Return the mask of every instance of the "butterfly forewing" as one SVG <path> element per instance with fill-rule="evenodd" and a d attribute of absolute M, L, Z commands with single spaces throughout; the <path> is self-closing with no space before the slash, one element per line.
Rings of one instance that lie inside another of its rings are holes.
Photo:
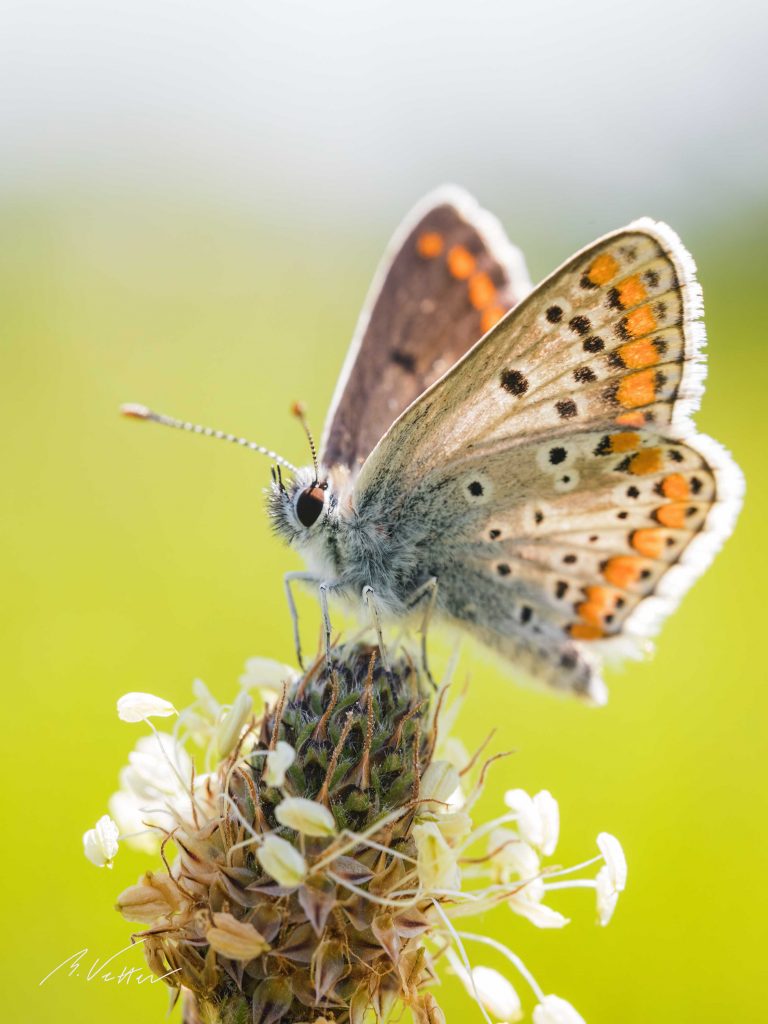
<path fill-rule="evenodd" d="M 450 187 L 428 196 L 398 230 L 363 311 L 328 419 L 321 448 L 321 460 L 326 467 L 358 467 L 398 416 L 468 351 L 530 288 L 521 254 L 507 240 L 499 223 L 461 190 Z"/>
<path fill-rule="evenodd" d="M 404 472 L 419 473 L 423 445 L 428 451 L 440 436 L 446 456 L 463 451 L 465 447 L 567 432 L 593 426 L 681 425 L 701 392 L 701 298 L 689 257 L 670 229 L 647 221 L 607 237 L 577 255 L 537 288 L 393 426 L 392 436 L 408 434 L 406 450 L 399 444 Z M 366 468 L 368 474 L 379 468 L 375 455 Z"/>

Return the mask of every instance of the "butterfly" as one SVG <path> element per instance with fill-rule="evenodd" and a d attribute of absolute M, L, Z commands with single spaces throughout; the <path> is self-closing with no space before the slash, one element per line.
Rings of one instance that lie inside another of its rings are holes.
<path fill-rule="evenodd" d="M 449 186 L 431 194 L 405 219 L 389 248 L 361 314 L 312 468 L 298 468 L 262 446 L 131 406 L 128 413 L 232 440 L 268 454 L 278 463 L 267 505 L 275 532 L 304 556 L 308 571 L 286 575 L 286 587 L 299 637 L 290 584 L 299 579 L 319 586 L 328 636 L 327 597 L 335 595 L 369 606 L 376 622 L 406 619 L 420 604 L 500 654 L 522 676 L 601 704 L 606 698 L 600 655 L 622 642 L 636 643 L 654 633 L 733 529 L 743 493 L 742 473 L 719 444 L 696 431 L 691 420 L 704 382 L 702 299 L 692 259 L 669 226 L 644 218 L 601 238 L 576 254 L 533 289 L 522 257 L 498 222 L 463 190 Z"/>

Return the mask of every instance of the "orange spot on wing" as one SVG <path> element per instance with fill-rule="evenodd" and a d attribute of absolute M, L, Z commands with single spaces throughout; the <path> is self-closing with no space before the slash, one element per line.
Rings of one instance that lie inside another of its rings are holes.
<path fill-rule="evenodd" d="M 648 558 L 655 559 L 660 557 L 664 550 L 665 544 L 665 537 L 661 530 L 653 528 L 636 529 L 631 536 L 631 545 L 640 554 Z"/>
<path fill-rule="evenodd" d="M 616 276 L 619 269 L 619 265 L 616 259 L 608 253 L 604 253 L 597 257 L 587 272 L 588 279 L 595 285 L 605 285 Z"/>
<path fill-rule="evenodd" d="M 685 524 L 685 520 L 687 508 L 686 503 L 676 502 L 672 502 L 657 509 L 654 514 L 658 522 L 667 527 L 681 529 Z"/>
<path fill-rule="evenodd" d="M 659 448 L 648 448 L 639 452 L 633 457 L 629 466 L 629 472 L 635 475 L 645 475 L 658 472 L 662 469 L 663 463 L 663 451 Z"/>
<path fill-rule="evenodd" d="M 464 280 L 470 277 L 474 270 L 475 266 L 475 258 L 464 246 L 456 245 L 451 248 L 448 253 L 447 260 L 449 272 L 457 279 Z"/>
<path fill-rule="evenodd" d="M 602 626 L 605 617 L 613 611 L 615 600 L 614 595 L 604 587 L 598 586 L 590 586 L 584 589 L 588 600 L 578 605 L 577 612 L 585 622 L 594 626 Z"/>
<path fill-rule="evenodd" d="M 617 401 L 625 408 L 634 408 L 652 403 L 655 398 L 655 388 L 654 371 L 647 370 L 631 374 L 625 377 L 620 381 L 616 394 Z"/>
<path fill-rule="evenodd" d="M 640 412 L 634 412 L 632 413 L 625 413 L 618 416 L 615 421 L 617 425 L 628 426 L 634 426 L 636 427 L 645 425 L 645 415 Z"/>
<path fill-rule="evenodd" d="M 646 305 L 638 308 L 627 315 L 624 322 L 625 328 L 632 336 L 637 337 L 649 334 L 656 329 L 656 320 L 650 305 Z"/>
<path fill-rule="evenodd" d="M 601 626 L 605 612 L 601 606 L 587 602 L 583 602 L 577 606 L 577 612 L 584 621 L 592 625 Z"/>
<path fill-rule="evenodd" d="M 618 453 L 622 453 L 634 450 L 640 445 L 640 435 L 632 432 L 624 432 L 616 434 L 610 436 L 611 452 Z"/>
<path fill-rule="evenodd" d="M 664 478 L 661 485 L 662 492 L 664 496 L 674 501 L 684 501 L 690 497 L 690 490 L 688 482 L 686 478 L 680 474 L 672 474 Z"/>
<path fill-rule="evenodd" d="M 442 252 L 444 245 L 444 241 L 442 235 L 436 232 L 424 232 L 419 237 L 417 241 L 417 252 L 424 258 L 429 259 L 436 258 Z"/>
<path fill-rule="evenodd" d="M 604 634 L 603 630 L 596 626 L 586 623 L 573 623 L 569 628 L 570 635 L 573 639 L 582 640 L 594 640 L 602 638 Z"/>
<path fill-rule="evenodd" d="M 617 353 L 626 367 L 632 369 L 639 369 L 654 365 L 659 362 L 660 356 L 656 347 L 650 339 L 644 338 L 619 347 Z"/>
<path fill-rule="evenodd" d="M 634 275 L 621 282 L 617 285 L 618 296 L 622 306 L 626 308 L 638 305 L 646 299 L 647 295 L 646 290 L 638 276 Z"/>
<path fill-rule="evenodd" d="M 490 330 L 506 313 L 506 308 L 500 305 L 493 305 L 485 309 L 481 316 L 481 329 L 483 334 Z"/>
<path fill-rule="evenodd" d="M 468 284 L 468 290 L 470 302 L 476 309 L 481 310 L 488 305 L 494 300 L 496 291 L 495 285 L 487 273 L 480 272 L 472 275 Z"/>
<path fill-rule="evenodd" d="M 603 577 L 611 584 L 621 589 L 627 589 L 639 581 L 644 565 L 643 560 L 634 556 L 617 556 L 610 558 L 603 569 Z"/>

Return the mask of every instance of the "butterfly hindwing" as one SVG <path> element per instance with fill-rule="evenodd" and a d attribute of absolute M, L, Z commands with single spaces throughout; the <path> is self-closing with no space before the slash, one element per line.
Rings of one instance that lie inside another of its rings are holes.
<path fill-rule="evenodd" d="M 699 437 L 697 446 L 641 429 L 616 428 L 609 433 L 587 431 L 532 444 L 504 445 L 432 470 L 408 499 L 436 529 L 423 537 L 419 558 L 439 581 L 441 610 L 486 643 L 509 657 L 530 676 L 599 700 L 603 689 L 593 661 L 584 655 L 583 642 L 643 638 L 674 606 L 676 600 L 704 566 L 725 526 L 718 518 L 732 515 L 733 501 L 722 499 L 730 484 L 722 450 Z"/>
<path fill-rule="evenodd" d="M 741 477 L 730 457 L 712 441 L 694 433 L 689 416 L 702 388 L 701 297 L 689 256 L 667 227 L 643 220 L 579 253 L 530 295 L 395 424 L 363 467 L 357 487 L 361 496 L 375 491 L 391 503 L 402 497 L 401 519 L 419 515 L 435 526 L 423 545 L 434 556 L 428 570 L 438 578 L 439 608 L 493 648 L 527 665 L 528 673 L 555 686 L 597 696 L 601 686 L 595 664 L 586 651 L 595 641 L 649 635 L 701 571 L 730 531 L 740 503 Z"/>
<path fill-rule="evenodd" d="M 357 468 L 400 414 L 474 345 L 530 288 L 521 254 L 509 243 L 499 223 L 460 188 L 444 188 L 427 197 L 405 221 L 396 234 L 363 310 L 327 421 L 321 448 L 323 465 Z"/>
<path fill-rule="evenodd" d="M 641 601 L 656 593 L 671 568 L 685 563 L 688 546 L 706 529 L 707 519 L 716 502 L 720 479 L 716 461 L 687 444 L 647 432 L 623 429 L 606 435 L 596 432 L 578 433 L 553 443 L 519 447 L 465 460 L 459 482 L 467 508 L 458 534 L 445 540 L 461 545 L 464 558 L 523 594 L 517 618 L 524 625 L 540 619 L 576 640 L 597 640 L 623 633 Z M 537 603 L 534 611 L 526 611 L 525 596 Z M 473 502 L 478 502 L 474 516 L 469 515 Z"/>

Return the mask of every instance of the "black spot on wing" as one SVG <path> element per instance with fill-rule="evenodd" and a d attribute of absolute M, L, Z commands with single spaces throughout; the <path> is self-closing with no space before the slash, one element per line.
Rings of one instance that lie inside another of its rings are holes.
<path fill-rule="evenodd" d="M 651 289 L 658 287 L 660 279 L 658 274 L 655 270 L 651 269 L 643 273 L 643 278 L 646 285 Z"/>
<path fill-rule="evenodd" d="M 414 373 L 416 368 L 416 361 L 413 355 L 399 350 L 393 350 L 390 356 L 391 361 L 409 373 Z"/>
<path fill-rule="evenodd" d="M 612 448 L 611 439 L 609 435 L 604 435 L 594 450 L 593 454 L 596 456 L 603 456 L 611 454 Z"/>
<path fill-rule="evenodd" d="M 584 341 L 582 346 L 585 352 L 596 353 L 602 351 L 605 346 L 603 339 L 595 335 L 588 338 Z"/>
<path fill-rule="evenodd" d="M 624 307 L 621 301 L 619 292 L 617 288 L 614 287 L 609 290 L 607 300 L 607 304 L 610 308 L 621 311 Z"/>
<path fill-rule="evenodd" d="M 516 369 L 512 370 L 507 369 L 502 372 L 500 378 L 501 387 L 509 393 L 517 397 L 524 395 L 529 390 L 529 381 L 521 371 Z"/>
<path fill-rule="evenodd" d="M 570 329 L 575 333 L 582 336 L 589 334 L 591 327 L 590 319 L 583 315 L 577 315 L 570 320 L 569 325 Z"/>
<path fill-rule="evenodd" d="M 557 447 L 553 447 L 549 452 L 549 462 L 554 465 L 557 465 L 564 461 L 567 456 L 567 453 L 565 448 L 559 446 Z"/>
<path fill-rule="evenodd" d="M 581 383 L 589 383 L 594 382 L 597 378 L 595 372 L 589 367 L 584 366 L 576 368 L 573 372 L 573 375 L 576 382 Z"/>

